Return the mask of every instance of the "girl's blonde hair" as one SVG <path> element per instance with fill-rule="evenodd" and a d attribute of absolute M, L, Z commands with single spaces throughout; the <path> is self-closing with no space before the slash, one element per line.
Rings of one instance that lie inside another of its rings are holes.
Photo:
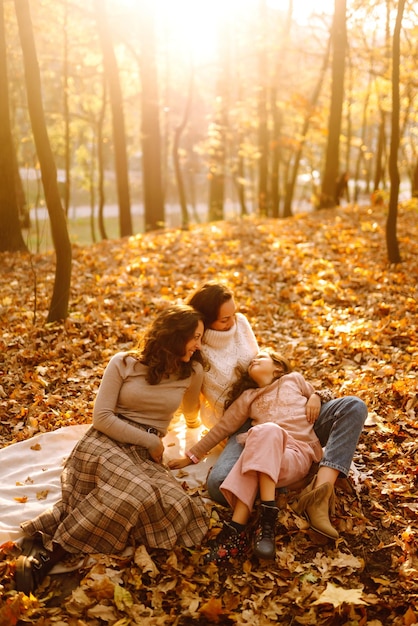
<path fill-rule="evenodd" d="M 238 377 L 235 383 L 232 384 L 229 390 L 224 406 L 225 411 L 246 389 L 258 387 L 257 383 L 249 376 L 248 370 L 238 366 L 236 370 Z M 275 379 L 277 379 L 293 370 L 288 360 L 283 356 L 271 348 L 263 348 L 262 352 L 267 353 L 278 368 L 279 372 Z"/>

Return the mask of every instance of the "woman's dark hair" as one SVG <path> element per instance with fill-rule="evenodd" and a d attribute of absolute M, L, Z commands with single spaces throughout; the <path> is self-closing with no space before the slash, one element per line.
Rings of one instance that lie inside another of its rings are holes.
<path fill-rule="evenodd" d="M 250 377 L 248 370 L 238 366 L 236 370 L 238 377 L 235 383 L 232 384 L 228 393 L 224 406 L 225 411 L 246 389 L 258 388 L 258 384 Z M 286 374 L 292 371 L 290 363 L 281 355 L 275 351 L 269 348 L 263 348 L 262 352 L 267 353 L 271 358 L 273 362 L 279 369 L 279 373 L 275 379 L 277 379 Z"/>
<path fill-rule="evenodd" d="M 211 326 L 218 318 L 220 307 L 226 302 L 233 298 L 233 293 L 226 285 L 215 281 L 209 281 L 199 286 L 192 295 L 188 298 L 187 303 L 202 314 L 205 329 Z"/>
<path fill-rule="evenodd" d="M 194 337 L 199 321 L 203 321 L 201 314 L 189 305 L 180 304 L 170 306 L 162 311 L 147 330 L 138 349 L 133 354 L 142 363 L 148 366 L 148 371 L 146 377 L 147 382 L 152 385 L 158 384 L 162 379 L 174 373 L 181 379 L 189 377 L 193 370 L 193 361 L 203 363 L 199 349 L 195 352 L 189 362 L 182 361 L 185 351 L 186 343 Z"/>

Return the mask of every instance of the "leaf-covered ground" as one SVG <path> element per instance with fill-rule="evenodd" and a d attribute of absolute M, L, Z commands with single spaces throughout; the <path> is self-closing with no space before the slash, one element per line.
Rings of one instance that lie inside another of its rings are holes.
<path fill-rule="evenodd" d="M 338 394 L 356 394 L 367 402 L 370 415 L 355 458 L 357 470 L 348 482 L 338 484 L 336 525 L 341 533 L 337 543 L 323 541 L 295 516 L 282 496 L 276 563 L 262 564 L 253 558 L 225 570 L 199 564 L 199 551 L 147 552 L 140 546 L 132 557 L 98 557 L 71 577 L 49 577 L 35 595 L 29 598 L 13 590 L 11 546 L 4 546 L 0 563 L 0 626 L 29 623 L 45 626 L 128 625 L 238 624 L 411 625 L 418 622 L 417 490 L 418 470 L 417 416 L 418 322 L 418 210 L 410 206 L 401 206 L 398 219 L 398 237 L 403 263 L 391 267 L 387 261 L 385 234 L 386 219 L 382 207 L 346 207 L 277 221 L 253 219 L 197 226 L 188 231 L 166 231 L 74 249 L 70 318 L 63 324 L 45 325 L 54 278 L 54 256 L 1 255 L 0 338 L 0 445 L 8 445 L 47 430 L 90 421 L 94 399 L 103 370 L 113 352 L 135 345 L 139 332 L 167 301 L 183 300 L 202 279 L 224 279 L 233 287 L 240 310 L 249 317 L 261 345 L 272 345 L 289 355 L 295 367 L 314 383 L 322 381 Z M 212 534 L 229 511 L 215 507 Z"/>

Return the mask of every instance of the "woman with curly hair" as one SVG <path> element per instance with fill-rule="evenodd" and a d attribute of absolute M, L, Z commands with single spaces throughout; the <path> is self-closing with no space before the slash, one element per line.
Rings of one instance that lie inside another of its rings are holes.
<path fill-rule="evenodd" d="M 50 509 L 22 525 L 24 533 L 33 539 L 16 562 L 16 589 L 29 593 L 39 585 L 53 565 L 68 554 L 115 553 L 123 551 L 127 545 L 144 544 L 151 548 L 171 549 L 177 542 L 187 547 L 199 545 L 208 530 L 208 515 L 204 504 L 199 497 L 190 497 L 162 463 L 164 447 L 162 441 L 171 419 L 181 402 L 190 414 L 198 412 L 198 406 L 190 404 L 189 398 L 196 398 L 195 388 L 199 389 L 202 383 L 203 369 L 200 348 L 204 328 L 201 314 L 188 305 L 173 305 L 162 311 L 144 336 L 141 347 L 134 351 L 117 353 L 111 359 L 104 373 L 94 407 L 92 425 L 76 446 L 66 462 L 61 478 L 62 498 Z"/>

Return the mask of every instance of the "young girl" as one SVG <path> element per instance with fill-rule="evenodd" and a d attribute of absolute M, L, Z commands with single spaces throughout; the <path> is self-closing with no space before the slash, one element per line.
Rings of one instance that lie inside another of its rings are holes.
<path fill-rule="evenodd" d="M 210 546 L 210 551 L 205 560 L 220 563 L 248 552 L 248 540 L 246 528 L 258 492 L 260 496 L 260 517 L 254 540 L 254 554 L 260 558 L 272 560 L 275 556 L 275 528 L 278 512 L 275 500 L 276 487 L 285 487 L 305 477 L 308 473 L 312 462 L 318 462 L 322 456 L 322 448 L 313 428 L 314 421 L 306 411 L 307 401 L 316 390 L 299 373 L 293 372 L 285 359 L 273 351 L 265 350 L 252 359 L 248 368 L 232 387 L 225 412 L 217 424 L 196 444 L 186 454 L 186 458 L 174 460 L 169 463 L 171 469 L 178 469 L 197 462 L 217 444 L 236 431 L 249 418 L 253 421 L 249 431 L 239 436 L 241 443 L 245 443 L 243 452 L 222 484 L 220 489 L 233 510 L 232 521 L 225 523 L 221 532 Z"/>

